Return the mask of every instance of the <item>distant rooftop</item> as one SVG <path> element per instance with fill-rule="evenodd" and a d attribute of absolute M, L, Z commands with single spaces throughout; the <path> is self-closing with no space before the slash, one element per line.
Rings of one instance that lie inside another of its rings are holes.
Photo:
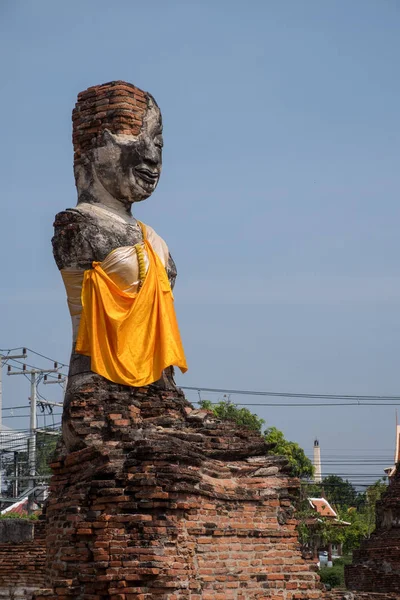
<path fill-rule="evenodd" d="M 1 512 L 2 515 L 9 513 L 18 514 L 16 515 L 23 516 L 27 516 L 28 514 L 28 504 L 29 500 L 30 499 L 26 498 L 24 499 L 19 501 L 9 506 L 3 510 Z"/>
<path fill-rule="evenodd" d="M 319 497 L 321 498 L 307 498 L 312 508 L 321 516 L 327 517 L 331 519 L 335 522 L 334 525 L 350 525 L 351 523 L 341 520 L 336 512 L 333 508 L 325 498 Z"/>

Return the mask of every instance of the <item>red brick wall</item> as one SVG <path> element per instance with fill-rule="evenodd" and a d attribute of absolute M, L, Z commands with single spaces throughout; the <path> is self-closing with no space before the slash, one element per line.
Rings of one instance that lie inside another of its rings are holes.
<path fill-rule="evenodd" d="M 39 522 L 35 523 L 34 534 L 34 540 L 29 542 L 13 543 L 0 543 L 0 599 L 10 599 L 25 598 L 29 597 L 29 592 L 43 587 L 45 583 L 44 573 L 45 569 L 46 552 L 45 543 L 44 523 Z"/>
<path fill-rule="evenodd" d="M 66 596 L 88 600 L 148 600 L 152 599 L 229 600 L 316 600 L 320 598 L 318 578 L 301 556 L 293 516 L 292 500 L 299 482 L 289 477 L 283 459 L 265 455 L 267 449 L 260 435 L 229 423 L 220 423 L 205 411 L 193 411 L 187 402 L 174 392 L 163 392 L 150 388 L 136 389 L 110 385 L 108 391 L 102 379 L 93 375 L 93 383 L 67 399 L 64 417 L 71 438 L 89 441 L 91 446 L 68 453 L 64 451 L 55 465 L 48 508 L 47 560 L 49 580 L 52 584 L 51 598 Z"/>

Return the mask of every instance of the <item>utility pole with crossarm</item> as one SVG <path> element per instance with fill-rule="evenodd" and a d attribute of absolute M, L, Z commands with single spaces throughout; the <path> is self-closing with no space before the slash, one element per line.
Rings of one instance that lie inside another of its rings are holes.
<path fill-rule="evenodd" d="M 22 370 L 13 371 L 10 365 L 8 368 L 7 375 L 30 375 L 31 379 L 30 410 L 30 426 L 28 452 L 29 476 L 29 489 L 33 491 L 29 495 L 29 507 L 31 512 L 34 499 L 34 490 L 36 486 L 36 443 L 37 425 L 36 421 L 37 417 L 37 379 L 38 375 L 45 376 L 46 374 L 58 372 L 59 367 L 56 361 L 53 369 L 37 369 L 35 368 L 28 370 L 24 363 Z M 40 404 L 59 405 L 59 403 L 52 403 L 44 400 L 40 400 Z"/>

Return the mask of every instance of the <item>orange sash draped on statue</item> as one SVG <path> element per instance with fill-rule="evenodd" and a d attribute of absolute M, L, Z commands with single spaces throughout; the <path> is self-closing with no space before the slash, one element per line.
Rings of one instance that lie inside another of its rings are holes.
<path fill-rule="evenodd" d="M 136 387 L 151 384 L 160 378 L 164 369 L 172 365 L 179 367 L 183 373 L 187 371 L 187 366 L 176 317 L 172 292 L 165 268 L 144 234 L 144 242 L 149 261 L 149 266 L 142 286 L 137 293 L 129 293 L 121 290 L 103 270 L 100 262 L 93 262 L 93 269 L 85 271 L 81 297 L 83 310 L 79 328 L 75 351 L 81 354 L 91 357 L 91 370 L 113 382 Z"/>

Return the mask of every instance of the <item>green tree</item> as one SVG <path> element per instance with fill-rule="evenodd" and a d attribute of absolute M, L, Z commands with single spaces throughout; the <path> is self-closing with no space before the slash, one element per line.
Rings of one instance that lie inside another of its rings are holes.
<path fill-rule="evenodd" d="M 343 547 L 345 552 L 350 552 L 359 547 L 363 539 L 369 538 L 375 529 L 376 523 L 376 505 L 387 488 L 387 485 L 381 480 L 379 480 L 367 488 L 365 494 L 359 494 L 363 497 L 363 501 L 359 507 L 351 507 L 346 510 L 340 512 L 340 517 L 344 520 L 352 524 L 344 529 Z"/>
<path fill-rule="evenodd" d="M 233 403 L 227 400 L 223 400 L 213 405 L 210 400 L 202 400 L 200 403 L 201 408 L 209 410 L 218 418 L 222 420 L 231 420 L 235 422 L 239 425 L 260 432 L 265 421 L 245 408 L 240 408 Z"/>
<path fill-rule="evenodd" d="M 304 478 L 313 478 L 314 470 L 312 463 L 305 454 L 303 449 L 295 442 L 286 440 L 283 433 L 275 427 L 270 427 L 265 430 L 264 434 L 266 442 L 275 445 L 268 451 L 272 454 L 285 456 L 288 460 L 291 467 L 291 474 L 294 476 Z"/>
<path fill-rule="evenodd" d="M 344 580 L 344 566 L 336 566 L 336 563 L 332 568 L 328 569 L 322 569 L 319 573 L 322 583 L 326 585 L 327 583 L 332 588 L 344 586 L 345 581 Z"/>
<path fill-rule="evenodd" d="M 316 521 L 316 513 L 311 508 L 307 498 L 323 495 L 327 488 L 324 480 L 320 487 L 313 484 L 303 483 L 299 509 L 296 515 L 299 521 L 298 528 L 300 543 L 305 547 L 311 548 L 315 552 L 316 547 L 325 545 L 328 541 L 332 543 L 342 543 L 344 553 L 350 553 L 360 546 L 363 539 L 369 538 L 375 528 L 376 504 L 387 487 L 383 481 L 379 480 L 367 488 L 366 493 L 358 493 L 353 486 L 336 475 L 331 475 L 329 481 L 336 494 L 327 498 L 329 502 L 335 506 L 339 519 L 350 524 L 339 527 L 328 518 L 319 516 Z M 353 505 L 349 506 L 337 501 L 336 495 L 342 488 L 346 502 Z"/>
<path fill-rule="evenodd" d="M 341 513 L 341 518 L 347 522 L 350 522 L 350 525 L 345 527 L 343 534 L 343 550 L 345 554 L 351 553 L 355 549 L 359 547 L 363 539 L 369 537 L 368 529 L 369 530 L 364 513 L 353 507 L 352 507 Z"/>
<path fill-rule="evenodd" d="M 299 509 L 296 514 L 298 521 L 297 529 L 299 536 L 299 541 L 303 548 L 311 551 L 314 557 L 317 553 L 318 549 L 325 546 L 329 543 L 339 544 L 343 543 L 344 537 L 343 528 L 338 526 L 336 522 L 331 518 L 322 516 L 315 511 L 311 506 L 307 498 L 299 504 Z"/>
<path fill-rule="evenodd" d="M 376 504 L 380 499 L 382 495 L 387 489 L 387 484 L 382 480 L 378 480 L 372 485 L 367 488 L 366 493 L 366 500 L 364 510 L 366 516 L 366 520 L 368 528 L 369 536 L 375 528 L 376 524 Z"/>
<path fill-rule="evenodd" d="M 348 481 L 336 475 L 329 475 L 323 479 L 321 486 L 325 496 L 329 502 L 337 508 L 347 509 L 347 508 L 359 506 L 361 498 L 354 486 Z"/>
<path fill-rule="evenodd" d="M 47 475 L 51 474 L 51 470 L 49 466 L 49 463 L 52 459 L 59 439 L 58 435 L 51 434 L 47 434 L 43 432 L 37 432 L 37 437 L 36 470 L 39 475 Z"/>

